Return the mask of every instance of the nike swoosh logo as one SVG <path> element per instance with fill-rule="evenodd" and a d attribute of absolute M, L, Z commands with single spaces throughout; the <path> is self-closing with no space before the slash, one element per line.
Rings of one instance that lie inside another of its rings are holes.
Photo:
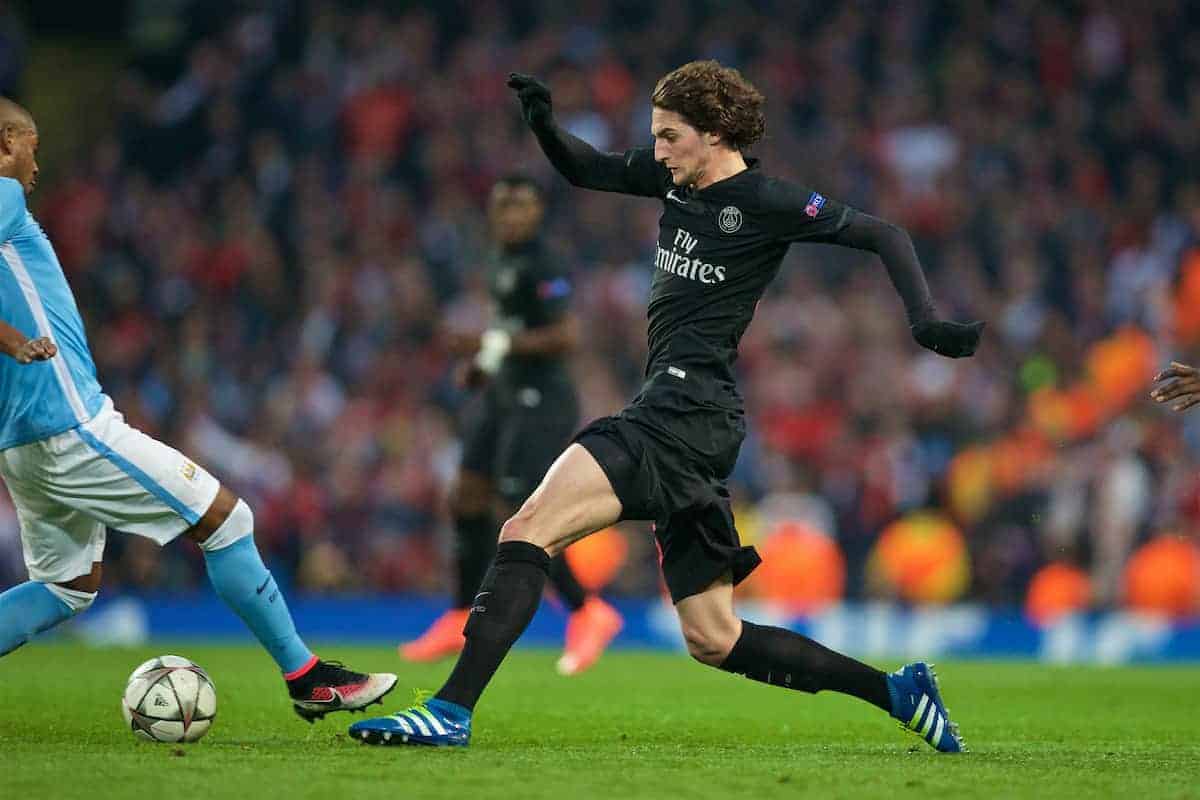
<path fill-rule="evenodd" d="M 262 593 L 270 582 L 271 579 L 269 575 L 268 577 L 261 586 L 257 587 L 256 594 L 262 595 Z"/>
<path fill-rule="evenodd" d="M 331 696 L 327 699 L 306 698 L 302 702 L 311 705 L 335 705 L 340 706 L 344 704 L 344 700 L 337 689 L 330 688 Z"/>
<path fill-rule="evenodd" d="M 686 205 L 688 202 L 687 200 L 679 197 L 676 193 L 674 189 L 668 191 L 666 198 L 676 202 L 682 205 Z"/>

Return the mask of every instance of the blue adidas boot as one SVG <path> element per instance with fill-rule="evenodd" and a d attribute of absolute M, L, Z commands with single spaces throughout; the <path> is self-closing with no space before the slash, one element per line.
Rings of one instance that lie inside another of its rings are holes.
<path fill-rule="evenodd" d="M 892 716 L 900 722 L 901 727 L 919 736 L 938 751 L 944 753 L 958 753 L 966 751 L 965 743 L 959 734 L 957 724 L 950 720 L 949 713 L 941 698 L 935 673 L 931 665 L 921 662 L 914 662 L 887 676 L 888 687 L 892 703 Z"/>
<path fill-rule="evenodd" d="M 471 735 L 471 712 L 462 706 L 434 698 L 416 702 L 412 707 L 388 716 L 367 719 L 357 722 L 350 726 L 348 733 L 352 739 L 368 744 L 385 745 L 467 746 Z"/>

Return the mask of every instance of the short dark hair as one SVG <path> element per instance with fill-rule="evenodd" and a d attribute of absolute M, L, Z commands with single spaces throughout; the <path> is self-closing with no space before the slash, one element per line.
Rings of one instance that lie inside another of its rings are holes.
<path fill-rule="evenodd" d="M 680 114 L 689 124 L 703 132 L 717 134 L 730 146 L 738 150 L 746 149 L 760 140 L 765 132 L 764 97 L 737 69 L 723 66 L 714 60 L 688 62 L 659 79 L 650 99 L 654 106 Z"/>
<path fill-rule="evenodd" d="M 0 97 L 0 126 L 17 125 L 37 129 L 32 116 L 28 110 L 14 101 L 6 97 Z"/>
<path fill-rule="evenodd" d="M 541 185 L 528 174 L 519 172 L 511 172 L 503 175 L 496 180 L 493 186 L 506 186 L 512 189 L 524 187 L 528 188 L 533 191 L 539 201 L 545 202 L 545 193 Z"/>

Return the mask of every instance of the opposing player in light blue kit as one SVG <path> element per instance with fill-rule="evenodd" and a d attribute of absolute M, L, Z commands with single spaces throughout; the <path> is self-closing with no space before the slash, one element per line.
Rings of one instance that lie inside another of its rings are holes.
<path fill-rule="evenodd" d="M 358 710 L 378 701 L 395 686 L 396 675 L 354 673 L 337 663 L 318 660 L 299 638 L 285 602 L 253 543 L 253 516 L 247 504 L 186 456 L 127 425 L 100 387 L 77 306 L 51 244 L 26 207 L 25 197 L 37 185 L 38 130 L 29 112 L 6 98 L 0 98 L 0 475 L 9 489 L 20 521 L 23 549 L 30 580 L 0 593 L 0 657 L 92 605 L 99 588 L 106 527 L 143 536 L 163 545 L 183 535 L 199 543 L 214 590 L 244 621 L 282 670 L 295 711 L 310 722 L 336 710 Z"/>

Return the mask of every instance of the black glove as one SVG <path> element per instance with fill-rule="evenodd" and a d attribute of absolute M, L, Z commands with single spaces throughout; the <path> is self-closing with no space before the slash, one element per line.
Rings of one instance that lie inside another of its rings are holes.
<path fill-rule="evenodd" d="M 976 351 L 985 322 L 961 323 L 931 319 L 913 323 L 910 327 L 913 337 L 920 345 L 940 355 L 952 358 L 969 357 Z"/>
<path fill-rule="evenodd" d="M 531 126 L 547 123 L 551 117 L 552 102 L 549 88 L 532 76 L 511 72 L 506 85 L 515 90 L 521 103 L 523 119 Z"/>

